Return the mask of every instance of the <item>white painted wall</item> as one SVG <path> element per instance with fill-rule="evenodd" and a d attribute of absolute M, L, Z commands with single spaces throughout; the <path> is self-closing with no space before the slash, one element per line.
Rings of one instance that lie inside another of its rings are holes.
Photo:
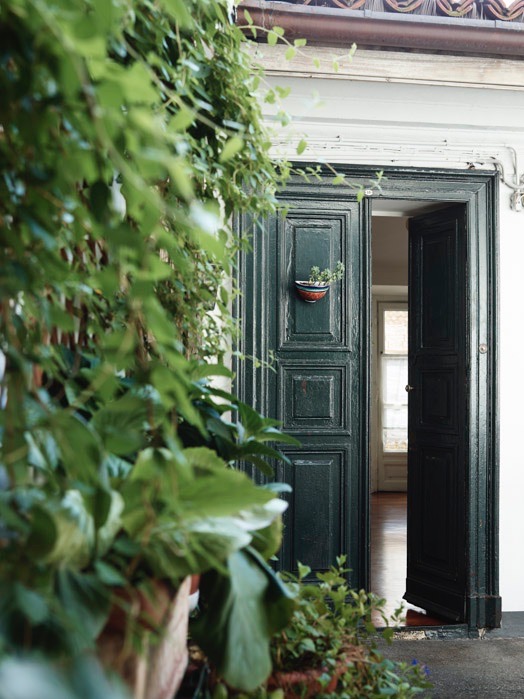
<path fill-rule="evenodd" d="M 390 217 L 374 216 L 372 220 L 372 285 L 385 285 L 408 286 L 408 233 L 407 226 L 409 218 L 405 217 Z"/>
<path fill-rule="evenodd" d="M 508 183 L 516 184 L 524 172 L 524 94 L 520 85 L 523 70 L 513 62 L 499 61 L 490 73 L 489 85 L 482 82 L 482 70 L 465 86 L 457 83 L 462 58 L 449 59 L 449 75 L 440 73 L 433 85 L 430 72 L 423 83 L 416 82 L 417 55 L 405 54 L 404 75 L 395 84 L 331 74 L 328 68 L 323 69 L 324 78 L 310 77 L 313 71 L 295 67 L 289 76 L 284 62 L 268 76 L 271 83 L 292 87 L 284 108 L 294 117 L 293 131 L 276 130 L 274 134 L 275 152 L 295 158 L 295 144 L 305 133 L 310 144 L 301 158 L 306 160 L 375 165 L 435 166 L 491 169 L 498 162 Z M 501 184 L 500 193 L 500 574 L 500 587 L 504 611 L 524 610 L 524 462 L 522 444 L 522 426 L 524 387 L 524 332 L 521 293 L 524 271 L 524 211 L 518 213 L 510 209 L 511 188 Z M 508 71 L 522 71 L 512 80 L 508 79 Z M 498 89 L 503 84 L 515 84 L 515 88 Z M 269 120 L 271 107 L 265 106 Z"/>

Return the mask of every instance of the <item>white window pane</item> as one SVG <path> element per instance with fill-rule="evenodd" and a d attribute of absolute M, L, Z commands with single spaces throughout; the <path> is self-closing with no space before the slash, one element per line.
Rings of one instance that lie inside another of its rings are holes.
<path fill-rule="evenodd" d="M 408 310 L 384 310 L 384 354 L 407 354 L 408 350 Z"/>
<path fill-rule="evenodd" d="M 382 401 L 384 404 L 403 405 L 407 404 L 407 394 L 404 388 L 408 382 L 408 362 L 407 357 L 382 357 Z"/>
<path fill-rule="evenodd" d="M 382 356 L 382 439 L 384 452 L 407 452 L 407 426 L 408 422 L 407 407 L 407 394 L 405 388 L 408 376 L 408 357 Z"/>
<path fill-rule="evenodd" d="M 407 432 L 404 430 L 391 430 L 383 429 L 383 442 L 384 452 L 398 452 L 400 453 L 407 452 L 408 441 L 407 440 Z"/>
<path fill-rule="evenodd" d="M 393 428 L 407 430 L 407 405 L 397 406 L 391 406 L 386 404 L 383 408 L 383 426 L 386 428 Z"/>

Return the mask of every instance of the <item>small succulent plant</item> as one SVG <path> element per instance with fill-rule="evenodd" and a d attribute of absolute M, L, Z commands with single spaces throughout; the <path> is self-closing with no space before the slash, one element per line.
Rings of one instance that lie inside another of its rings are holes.
<path fill-rule="evenodd" d="M 326 268 L 322 272 L 318 266 L 312 266 L 309 275 L 309 283 L 319 283 L 329 284 L 338 280 L 341 279 L 345 271 L 345 265 L 339 260 L 333 270 Z"/>

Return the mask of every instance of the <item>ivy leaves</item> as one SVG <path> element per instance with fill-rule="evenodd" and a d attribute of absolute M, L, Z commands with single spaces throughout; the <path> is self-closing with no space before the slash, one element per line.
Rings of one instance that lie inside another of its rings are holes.
<path fill-rule="evenodd" d="M 157 280 L 162 303 L 181 320 L 173 326 L 185 346 L 204 355 L 224 350 L 217 341 L 218 326 L 230 330 L 227 292 L 217 295 L 238 245 L 230 237 L 209 235 L 193 215 L 195 202 L 221 201 L 224 212 L 217 218 L 215 230 L 228 228 L 224 214 L 255 206 L 260 210 L 274 203 L 269 184 L 277 175 L 268 153 L 269 144 L 252 91 L 250 58 L 242 52 L 242 33 L 227 23 L 226 7 L 217 2 L 134 2 L 132 14 L 122 3 L 90 1 L 78 9 L 61 3 L 48 4 L 40 0 L 18 0 L 2 8 L 2 23 L 9 38 L 4 47 L 6 69 L 0 79 L 5 100 L 0 108 L 0 121 L 6 131 L 0 147 L 8 167 L 0 189 L 11 217 L 4 233 L 14 249 L 9 231 L 22 226 L 37 257 L 24 261 L 23 273 L 43 290 L 49 279 L 55 279 L 53 250 L 76 260 L 82 254 L 84 271 L 93 274 L 98 262 L 86 251 L 86 236 L 103 241 L 116 254 L 104 268 L 108 288 L 121 288 L 124 242 L 127 286 L 136 267 L 141 272 L 155 266 L 161 249 L 166 247 L 173 272 L 171 280 Z M 129 217 L 123 220 L 114 212 L 110 184 L 116 173 L 120 179 Z M 215 297 L 218 313 L 214 319 L 207 314 L 211 297 Z M 89 316 L 94 334 L 102 329 L 95 323 L 98 313 Z M 78 291 L 69 283 L 66 296 L 72 300 Z M 83 299 L 83 304 L 99 305 L 100 299 Z M 11 263 L 8 244 L 5 264 Z M 189 254 L 192 246 L 202 254 Z M 34 152 L 40 154 L 35 167 Z"/>

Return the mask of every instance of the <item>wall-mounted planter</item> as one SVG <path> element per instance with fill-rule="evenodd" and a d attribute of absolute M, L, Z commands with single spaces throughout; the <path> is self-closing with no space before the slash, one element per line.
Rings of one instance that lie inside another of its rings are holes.
<path fill-rule="evenodd" d="M 297 293 L 305 302 L 314 303 L 325 296 L 329 289 L 330 285 L 322 282 L 310 282 L 297 280 L 295 283 Z"/>

